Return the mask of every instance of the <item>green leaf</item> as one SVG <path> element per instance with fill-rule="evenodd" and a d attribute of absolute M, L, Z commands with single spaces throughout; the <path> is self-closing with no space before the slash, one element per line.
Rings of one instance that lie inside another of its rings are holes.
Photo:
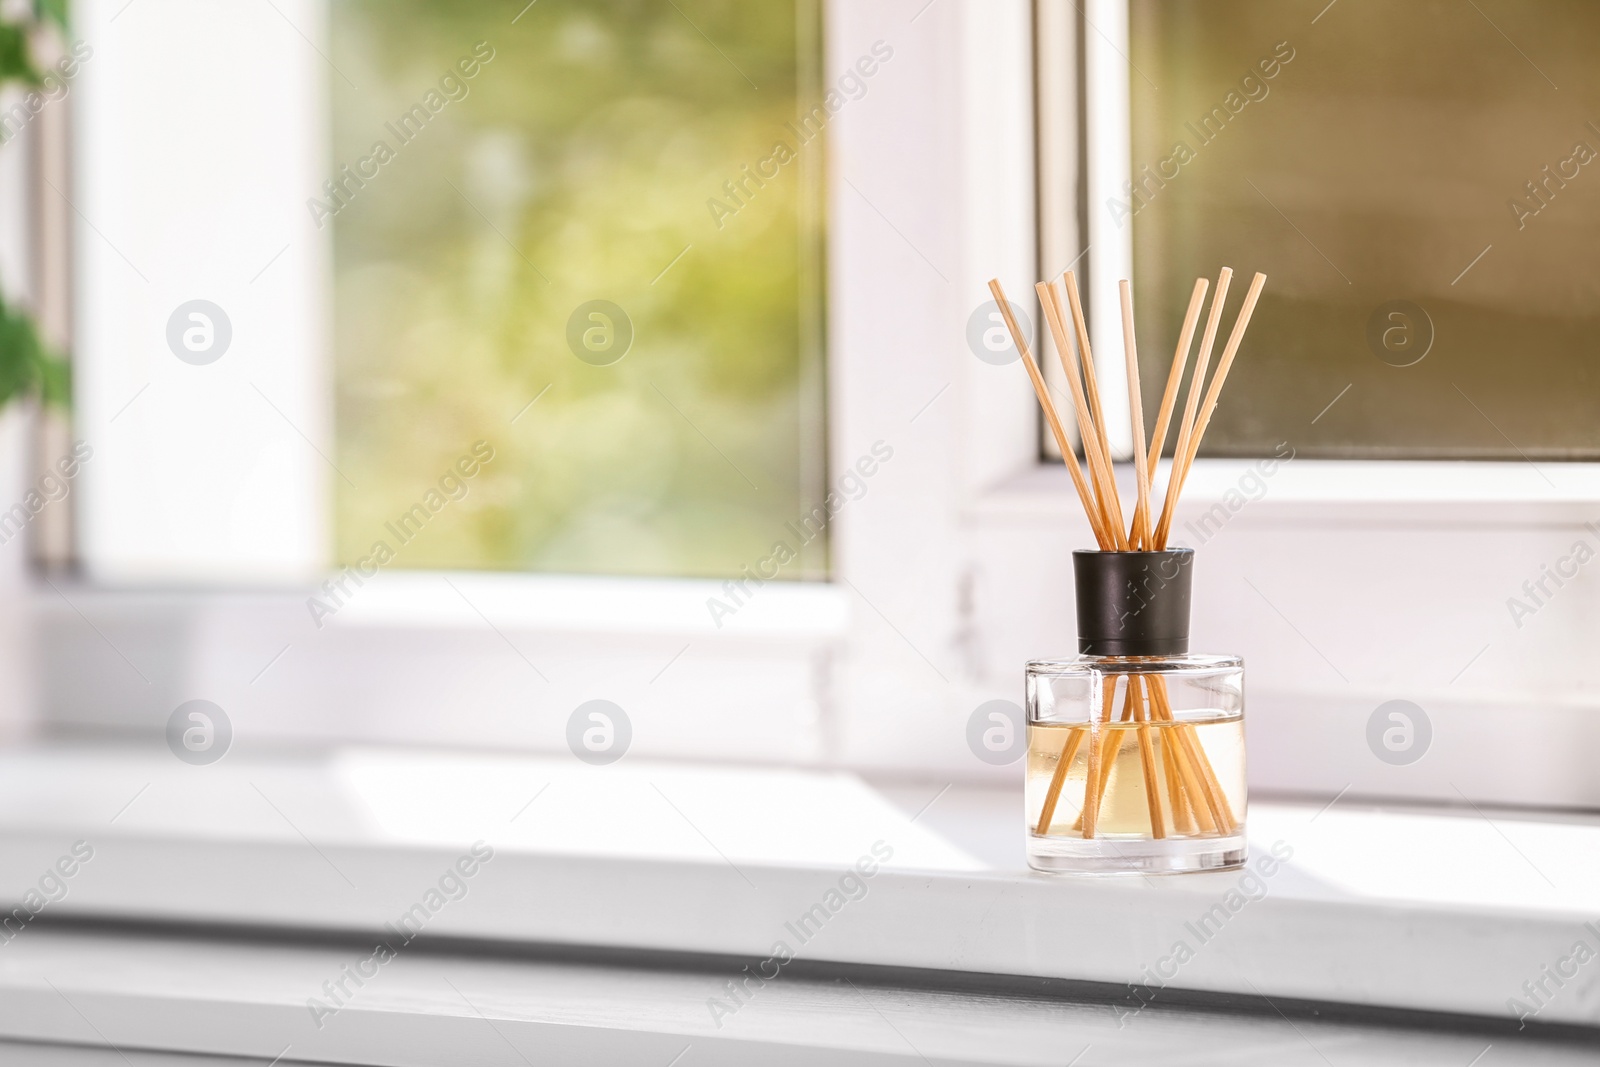
<path fill-rule="evenodd" d="M 63 359 L 46 353 L 42 358 L 39 368 L 40 394 L 44 404 L 65 410 L 71 408 L 72 389 L 71 365 Z"/>
<path fill-rule="evenodd" d="M 20 315 L 4 314 L 0 319 L 0 406 L 6 404 L 16 395 L 26 390 L 36 374 L 40 358 L 38 340 L 31 322 Z"/>
<path fill-rule="evenodd" d="M 62 407 L 70 406 L 70 366 L 63 357 L 52 351 L 42 342 L 31 319 L 19 311 L 8 308 L 0 297 L 0 408 L 17 396 L 37 393 L 45 403 Z"/>
<path fill-rule="evenodd" d="M 0 294 L 0 408 L 19 395 L 37 392 L 45 403 L 65 407 L 70 403 L 71 387 L 70 364 L 42 341 L 31 318 L 19 311 L 8 308 Z M 33 22 L 0 21 L 0 86 L 9 81 L 18 81 L 37 86 L 43 82 L 32 60 L 31 35 L 43 22 L 51 22 L 66 32 L 69 0 L 33 0 Z"/>
<path fill-rule="evenodd" d="M 0 22 L 0 85 L 12 80 L 21 81 L 31 85 L 39 85 L 42 79 L 32 62 L 28 36 L 28 25 L 11 22 Z"/>
<path fill-rule="evenodd" d="M 69 0 L 35 0 L 34 5 L 35 19 L 39 21 L 47 21 L 55 23 L 65 34 L 68 30 Z"/>

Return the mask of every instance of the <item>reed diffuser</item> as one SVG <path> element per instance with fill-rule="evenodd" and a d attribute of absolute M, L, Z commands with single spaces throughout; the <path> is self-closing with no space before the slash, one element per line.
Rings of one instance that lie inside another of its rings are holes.
<path fill-rule="evenodd" d="M 1192 655 L 1188 647 L 1193 550 L 1167 547 L 1176 505 L 1266 279 L 1256 273 L 1208 383 L 1207 376 L 1233 272 L 1223 267 L 1215 286 L 1157 512 L 1155 485 L 1209 282 L 1197 278 L 1150 437 L 1146 440 L 1130 283 L 1120 282 L 1124 353 L 1134 441 L 1132 518 L 1128 521 L 1116 485 L 1090 343 L 1076 280 L 1071 271 L 1035 287 L 1066 378 L 1084 456 L 1080 464 L 1037 362 L 997 280 L 989 283 L 1031 381 L 1099 547 L 1073 552 L 1079 655 L 1028 663 L 1026 794 L 1029 863 L 1039 870 L 1087 872 L 1177 872 L 1237 867 L 1245 861 L 1245 784 L 1242 663 L 1237 657 Z"/>

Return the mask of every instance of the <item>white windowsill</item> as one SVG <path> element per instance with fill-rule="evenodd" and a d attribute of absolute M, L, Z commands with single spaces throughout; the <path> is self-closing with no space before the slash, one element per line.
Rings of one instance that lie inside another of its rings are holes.
<path fill-rule="evenodd" d="M 849 613 L 846 594 L 826 583 L 790 581 L 748 582 L 742 587 L 726 582 L 709 580 L 573 576 L 495 572 L 409 572 L 387 575 L 349 603 L 329 624 L 354 626 L 482 627 L 484 615 L 520 630 L 590 633 L 667 633 L 709 637 L 719 633 L 741 636 L 779 635 L 813 639 L 841 635 L 847 628 Z M 716 618 L 707 603 L 714 600 L 732 610 Z"/>
<path fill-rule="evenodd" d="M 555 632 L 565 634 L 775 637 L 814 642 L 838 636 L 847 630 L 851 608 L 846 593 L 830 583 L 777 580 L 730 589 L 728 582 L 714 580 L 588 576 L 481 571 L 383 571 L 361 584 L 346 576 L 343 588 L 289 585 L 257 589 L 66 583 L 37 587 L 33 594 L 40 609 L 70 619 L 77 609 L 135 611 L 176 606 L 198 607 L 265 600 L 281 602 L 308 634 L 320 628 L 481 629 L 489 622 L 519 632 Z M 719 618 L 707 606 L 714 599 L 733 609 Z M 333 610 L 316 619 L 309 605 L 314 600 Z"/>
<path fill-rule="evenodd" d="M 96 849 L 51 914 L 375 932 L 407 910 L 476 839 L 496 849 L 462 897 L 427 921 L 430 935 L 765 958 L 782 939 L 805 960 L 1139 984 L 1185 939 L 1195 952 L 1169 982 L 1176 988 L 1510 1019 L 1506 1003 L 1600 921 L 1600 821 L 1348 809 L 1256 802 L 1248 819 L 1254 856 L 1283 841 L 1294 857 L 1202 944 L 1189 926 L 1241 884 L 1239 872 L 1160 879 L 1085 880 L 1037 875 L 1021 865 L 1018 796 L 1006 790 L 874 789 L 851 774 L 625 761 L 604 769 L 561 760 L 369 750 L 249 757 L 236 752 L 211 767 L 189 767 L 161 750 L 39 748 L 0 756 L 0 894 L 16 900 L 79 838 Z M 788 931 L 879 840 L 895 851 L 860 899 L 845 905 L 801 946 Z M 1538 1014 L 1538 1021 L 1600 1027 L 1600 985 L 1572 981 Z"/>
<path fill-rule="evenodd" d="M 1206 459 L 1197 461 L 1180 498 L 1184 511 L 1197 511 L 1224 500 L 1232 490 L 1247 501 L 1242 510 L 1261 515 L 1305 513 L 1305 506 L 1337 508 L 1347 518 L 1389 519 L 1404 510 L 1426 515 L 1449 514 L 1452 522 L 1475 516 L 1477 525 L 1496 525 L 1525 520 L 1589 518 L 1600 516 L 1600 464 L 1551 462 L 1399 461 L 1366 460 L 1354 461 L 1295 459 L 1280 463 L 1263 477 L 1258 467 L 1262 460 Z M 978 497 L 976 512 L 983 517 L 1081 513 L 1068 474 L 1060 462 L 1039 463 Z M 1134 485 L 1131 463 L 1116 467 L 1124 501 L 1134 498 Z M 1164 473 L 1156 486 L 1164 487 Z"/>

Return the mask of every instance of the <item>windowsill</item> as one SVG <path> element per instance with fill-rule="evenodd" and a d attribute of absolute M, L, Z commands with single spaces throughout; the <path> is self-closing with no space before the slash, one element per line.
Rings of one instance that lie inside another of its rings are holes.
<path fill-rule="evenodd" d="M 1344 522 L 1367 520 L 1389 522 L 1409 516 L 1482 526 L 1589 520 L 1600 502 L 1600 463 L 1557 462 L 1397 461 L 1375 460 L 1346 461 L 1299 459 L 1278 462 L 1267 474 L 1259 466 L 1264 460 L 1204 459 L 1197 461 L 1183 489 L 1181 509 L 1196 512 L 1224 502 L 1260 518 L 1298 518 L 1336 511 Z M 1046 516 L 1081 513 L 1068 473 L 1059 461 L 1043 462 L 978 497 L 976 513 L 983 518 Z M 1125 501 L 1135 492 L 1132 464 L 1122 463 L 1115 470 Z"/>
<path fill-rule="evenodd" d="M 1600 820 L 1377 810 L 1256 802 L 1248 820 L 1253 858 L 1287 846 L 1294 855 L 1203 940 L 1192 925 L 1241 884 L 1240 872 L 1158 879 L 1074 879 L 1033 874 L 1022 865 L 1016 795 L 1008 790 L 899 786 L 877 790 L 850 774 L 630 761 L 593 769 L 570 760 L 364 749 L 254 756 L 236 752 L 209 768 L 182 765 L 163 749 L 48 748 L 12 751 L 0 758 L 0 841 L 4 895 L 16 900 L 79 838 L 95 849 L 49 914 L 377 933 L 404 913 L 479 839 L 495 848 L 461 897 L 429 918 L 426 933 L 457 938 L 767 958 L 781 939 L 807 960 L 1146 985 L 1183 940 L 1194 952 L 1167 982 L 1177 989 L 1511 1019 L 1506 1000 L 1592 933 L 1600 873 Z M 877 841 L 894 850 L 860 899 L 845 904 L 802 943 L 790 930 Z M 1600 1027 L 1598 987 L 1573 981 L 1539 1012 L 1536 1021 Z"/>
<path fill-rule="evenodd" d="M 227 587 L 58 583 L 33 590 L 38 608 L 70 620 L 79 610 L 120 612 L 245 603 L 257 608 L 265 601 L 285 607 L 301 628 L 475 630 L 484 628 L 487 620 L 504 629 L 533 633 L 755 637 L 813 642 L 837 637 L 848 629 L 849 601 L 845 592 L 826 582 L 780 580 L 747 585 L 742 592 L 725 581 L 467 571 L 397 571 L 384 571 L 360 584 L 347 577 L 342 588 L 288 585 L 254 589 Z M 713 598 L 732 609 L 718 619 L 707 607 Z M 310 609 L 314 600 L 321 609 L 320 615 Z"/>

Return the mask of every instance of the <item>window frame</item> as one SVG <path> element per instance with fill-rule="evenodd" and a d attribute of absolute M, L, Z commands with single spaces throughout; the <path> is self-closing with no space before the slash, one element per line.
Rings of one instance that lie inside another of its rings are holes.
<path fill-rule="evenodd" d="M 1014 781 L 1016 767 L 988 767 L 966 747 L 966 721 L 983 701 L 1020 698 L 1023 662 L 1073 649 L 1069 550 L 1092 542 L 1060 466 L 1041 461 L 1034 398 L 1020 369 L 975 360 L 962 338 L 992 275 L 1025 294 L 1040 271 L 1034 30 L 1039 14 L 1070 0 L 943 3 L 828 1 L 823 22 L 825 67 L 830 82 L 881 38 L 896 52 L 867 95 L 834 118 L 827 158 L 828 449 L 830 470 L 844 471 L 881 440 L 896 450 L 862 496 L 833 519 L 833 581 L 768 587 L 724 627 L 688 621 L 723 584 L 534 576 L 391 575 L 390 592 L 321 632 L 304 619 L 307 587 L 253 592 L 118 589 L 105 580 L 37 589 L 33 605 L 43 627 L 45 715 L 51 729 L 159 729 L 176 703 L 201 696 L 238 710 L 241 739 L 366 741 L 563 750 L 566 716 L 579 701 L 604 696 L 638 708 L 634 752 L 645 755 L 842 766 L 906 777 Z M 1581 695 L 1583 592 L 1575 589 L 1539 620 L 1542 644 L 1498 631 L 1482 642 L 1456 614 L 1472 598 L 1495 602 L 1564 545 L 1600 503 L 1600 464 L 1568 464 L 1551 487 L 1522 465 L 1301 461 L 1283 464 L 1266 495 L 1235 514 L 1202 554 L 1195 623 L 1197 650 L 1241 652 L 1249 664 L 1252 787 L 1274 793 L 1600 807 L 1600 785 L 1551 758 L 1513 767 L 1497 757 L 1507 715 L 1580 743 L 1600 741 L 1600 719 Z M 1366 718 L 1383 699 L 1421 701 L 1437 724 L 1432 758 L 1401 769 L 1378 762 L 1363 743 Z M 1372 613 L 1339 599 L 1324 631 L 1307 618 L 1357 570 L 1406 594 L 1395 616 L 1418 640 L 1369 650 L 1359 638 L 1375 629 Z M 1249 462 L 1201 460 L 1184 499 L 1178 529 L 1236 488 Z M 564 595 L 599 607 L 582 628 L 518 614 L 515 598 L 559 603 Z M 526 672 L 547 656 L 589 669 L 546 686 Z M 426 676 L 443 662 L 482 683 L 451 694 Z M 1124 0 L 1088 0 L 1086 11 L 1102 29 L 1127 15 Z M 418 607 L 440 598 L 447 576 L 466 605 L 437 620 Z M 1437 568 L 1402 585 L 1409 554 L 1425 551 Z M 109 22 L 110 4 L 89 0 L 82 7 Z M 79 418 L 94 424 L 109 413 L 84 404 Z M 1104 279 L 1114 260 L 1095 260 L 1090 275 Z M 127 673 L 134 661 L 148 666 L 144 685 Z M 81 255 L 97 239 L 79 229 Z"/>
<path fill-rule="evenodd" d="M 223 288 L 193 250 L 168 247 L 130 205 L 126 116 L 134 94 L 116 80 L 152 82 L 151 67 L 199 29 L 180 17 L 182 27 L 125 20 L 80 77 L 74 157 L 82 222 L 73 234 L 79 291 L 78 421 L 100 458 L 82 476 L 87 528 L 101 533 L 79 544 L 79 575 L 35 582 L 31 608 L 42 630 L 42 730 L 149 733 L 181 701 L 205 695 L 243 719 L 257 741 L 331 740 L 563 749 L 567 714 L 588 698 L 613 698 L 633 712 L 635 753 L 810 764 L 828 759 L 825 648 L 847 632 L 848 602 L 829 583 L 780 583 L 732 593 L 724 581 L 468 572 L 385 572 L 363 585 L 345 569 L 331 573 L 332 401 L 325 280 L 331 276 L 331 243 L 325 230 L 306 235 L 301 200 L 247 202 L 239 224 L 269 254 L 282 231 L 299 222 L 286 249 L 248 282 L 280 287 L 248 302 L 240 285 L 224 301 L 241 325 L 267 310 L 289 327 L 275 341 L 203 369 L 237 393 L 260 392 L 272 416 L 232 442 L 241 452 L 290 449 L 296 469 L 290 503 L 252 541 L 215 547 L 225 530 L 176 537 L 163 528 L 162 490 L 196 481 L 177 452 L 117 448 L 118 423 L 156 374 L 193 376 L 166 353 L 160 318 L 177 300 Z M 271 101 L 242 92 L 258 113 L 236 122 L 285 159 L 277 177 L 295 192 L 316 189 L 329 167 L 326 106 L 333 72 L 327 63 L 328 0 L 293 0 L 259 21 L 249 42 L 258 65 L 287 71 L 298 92 Z M 443 647 L 448 672 L 472 678 L 477 715 L 468 725 L 448 710 L 426 674 L 439 669 Z M 85 0 L 76 11 L 81 34 L 110 36 L 122 9 L 106 0 Z M 197 76 L 215 79 L 224 95 L 245 80 L 212 47 Z M 735 689 L 708 700 L 705 690 L 729 678 L 765 697 L 747 714 Z M 588 678 L 539 670 L 548 656 L 595 667 Z M 165 168 L 145 165 L 146 201 L 159 201 Z M 181 120 L 138 112 L 155 129 L 181 130 Z M 260 376 L 265 349 L 273 353 L 277 388 Z M 127 223 L 111 236 L 87 222 L 90 217 Z M 339 606 L 333 617 L 313 617 L 312 598 Z M 713 599 L 739 605 L 726 620 L 710 610 Z M 383 722 L 351 703 L 386 707 Z M 152 530 L 137 544 L 124 536 L 131 527 Z M 265 585 L 240 590 L 240 572 Z"/>

